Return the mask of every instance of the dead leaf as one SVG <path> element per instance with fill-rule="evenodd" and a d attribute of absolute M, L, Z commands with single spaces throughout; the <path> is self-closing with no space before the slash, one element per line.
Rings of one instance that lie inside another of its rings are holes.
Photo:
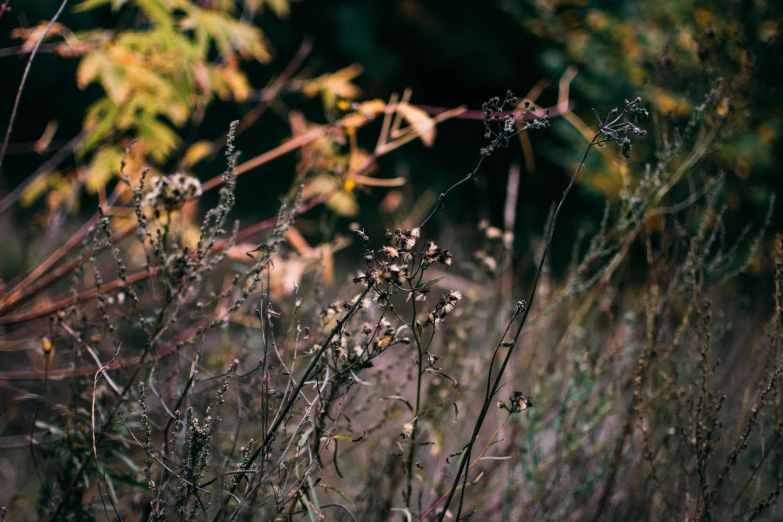
<path fill-rule="evenodd" d="M 435 122 L 426 112 L 419 108 L 404 102 L 398 104 L 397 111 L 403 118 L 408 123 L 412 126 L 414 130 L 419 136 L 425 146 L 429 147 L 434 144 L 435 136 Z"/>
<path fill-rule="evenodd" d="M 374 119 L 379 115 L 384 113 L 386 109 L 386 104 L 383 100 L 377 99 L 362 102 L 356 111 L 342 118 L 341 123 L 344 128 L 358 128 L 364 125 L 368 122 Z"/>
<path fill-rule="evenodd" d="M 319 94 L 326 93 L 334 97 L 350 100 L 354 99 L 361 95 L 361 89 L 350 81 L 362 74 L 362 68 L 357 63 L 333 73 L 326 74 L 306 82 L 302 89 L 304 95 L 312 98 Z"/>
<path fill-rule="evenodd" d="M 42 38 L 49 23 L 48 21 L 41 21 L 37 26 L 26 28 L 20 28 L 14 29 L 11 33 L 11 37 L 24 40 L 22 47 L 23 52 L 31 52 Z M 71 33 L 65 26 L 59 23 L 55 22 L 46 34 L 44 40 L 57 36 L 64 36 Z"/>

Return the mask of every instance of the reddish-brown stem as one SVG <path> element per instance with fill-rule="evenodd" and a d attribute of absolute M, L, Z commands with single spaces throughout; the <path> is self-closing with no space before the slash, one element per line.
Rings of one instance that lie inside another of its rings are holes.
<path fill-rule="evenodd" d="M 58 301 L 46 306 L 11 316 L 0 317 L 0 325 L 21 323 L 43 317 L 73 305 L 94 299 L 100 294 L 110 293 L 125 287 L 126 283 L 131 284 L 142 281 L 160 272 L 160 267 L 154 267 L 149 270 L 138 272 L 129 276 L 125 280 L 117 279 L 98 287 L 82 292 L 76 296 Z M 238 241 L 248 238 L 259 232 L 273 227 L 277 221 L 277 218 L 271 218 L 240 231 L 234 239 Z M 323 197 L 316 197 L 305 203 L 298 209 L 298 214 L 304 213 L 323 202 Z M 217 242 L 209 252 L 215 252 L 225 248 L 230 240 L 225 239 Z"/>
<path fill-rule="evenodd" d="M 0 19 L 1 19 L 5 12 L 9 9 L 10 3 L 11 0 L 5 0 L 5 1 L 1 7 L 0 5 Z"/>
<path fill-rule="evenodd" d="M 46 277 L 26 287 L 22 286 L 20 290 L 13 289 L 0 304 L 0 313 L 7 313 L 23 303 L 27 299 L 47 287 L 53 284 L 65 276 L 78 266 L 80 260 L 86 260 L 93 254 L 90 252 L 85 252 L 80 258 L 76 258 L 51 271 Z M 131 235 L 138 228 L 135 223 L 116 232 L 112 236 L 111 243 L 114 244 Z M 104 246 L 101 251 L 109 247 Z"/>

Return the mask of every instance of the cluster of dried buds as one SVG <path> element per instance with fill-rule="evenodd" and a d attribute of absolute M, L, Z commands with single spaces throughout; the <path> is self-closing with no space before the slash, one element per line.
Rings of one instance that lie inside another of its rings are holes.
<path fill-rule="evenodd" d="M 509 398 L 510 405 L 506 405 L 502 400 L 498 402 L 498 407 L 507 411 L 510 413 L 520 413 L 533 406 L 532 401 L 521 392 L 515 390 Z"/>
<path fill-rule="evenodd" d="M 426 321 L 423 326 L 432 325 L 437 326 L 443 319 L 455 309 L 457 304 L 462 300 L 462 295 L 459 291 L 453 290 L 447 295 L 442 295 L 436 305 L 434 310 L 428 314 Z"/>
<path fill-rule="evenodd" d="M 367 271 L 354 279 L 355 283 L 364 282 L 370 280 L 377 285 L 401 286 L 411 277 L 412 269 L 411 264 L 415 256 L 413 250 L 420 235 L 420 228 L 406 229 L 397 228 L 394 232 L 388 231 L 385 238 L 391 243 L 375 251 L 368 251 L 365 256 L 368 267 Z M 421 264 L 420 268 L 425 270 L 434 262 L 449 265 L 453 262 L 449 251 L 438 247 L 433 241 L 428 241 L 420 255 Z M 420 293 L 425 294 L 426 290 Z"/>
<path fill-rule="evenodd" d="M 452 265 L 452 257 L 450 251 L 441 248 L 432 240 L 427 241 L 419 252 L 415 253 L 414 248 L 421 234 L 419 228 L 407 229 L 398 228 L 393 231 L 387 231 L 386 238 L 390 243 L 377 250 L 368 250 L 365 259 L 368 269 L 353 280 L 357 283 L 373 284 L 375 293 L 373 300 L 384 306 L 391 307 L 391 296 L 399 291 L 408 292 L 408 301 L 414 295 L 416 301 L 424 301 L 427 297 L 434 281 L 422 282 L 422 274 L 434 264 Z M 432 325 L 436 326 L 451 312 L 462 298 L 462 294 L 456 290 L 442 296 L 435 307 L 427 316 L 422 326 Z M 414 283 L 414 279 L 418 279 L 418 283 Z"/>
<path fill-rule="evenodd" d="M 177 208 L 189 199 L 197 197 L 202 194 L 201 185 L 197 178 L 183 174 L 175 174 L 170 176 L 157 176 L 152 178 L 150 182 L 150 189 L 144 197 L 141 204 L 145 207 L 151 206 L 156 208 L 160 206 L 169 211 Z"/>

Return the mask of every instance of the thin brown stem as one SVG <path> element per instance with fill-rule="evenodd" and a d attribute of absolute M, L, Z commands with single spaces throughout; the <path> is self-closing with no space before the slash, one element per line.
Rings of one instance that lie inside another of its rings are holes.
<path fill-rule="evenodd" d="M 59 17 L 68 3 L 68 0 L 63 0 L 58 9 L 47 25 L 31 53 L 24 71 L 22 77 L 16 96 L 9 121 L 6 133 L 0 151 L 0 167 L 2 167 L 3 160 L 7 149 L 20 103 L 21 97 L 32 66 L 33 61 L 40 47 L 48 33 Z M 9 1 L 7 0 L 0 11 L 0 17 L 8 7 Z"/>

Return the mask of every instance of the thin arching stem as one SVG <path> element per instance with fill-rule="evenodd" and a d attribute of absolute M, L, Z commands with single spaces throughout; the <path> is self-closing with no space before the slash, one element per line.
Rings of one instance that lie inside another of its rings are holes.
<path fill-rule="evenodd" d="M 4 140 L 0 149 L 0 167 L 2 167 L 2 163 L 7 150 L 23 91 L 34 59 L 40 47 L 51 28 L 62 13 L 69 0 L 63 0 L 55 14 L 47 25 L 31 53 L 22 76 L 21 82 L 17 92 L 8 125 Z M 7 7 L 8 2 L 6 2 L 0 14 L 0 17 Z"/>
<path fill-rule="evenodd" d="M 520 336 L 534 301 L 537 289 L 554 233 L 557 219 L 566 199 L 587 159 L 588 154 L 601 136 L 601 130 L 589 143 L 581 160 L 570 180 L 554 213 L 549 228 L 545 245 L 536 272 L 527 303 L 521 317 L 517 330 L 493 382 L 491 373 L 487 379 L 493 383 L 486 396 L 477 420 L 470 440 L 465 447 L 465 454 L 460 460 L 460 465 L 453 483 L 439 518 L 440 522 L 444 520 L 448 508 L 459 485 L 460 480 L 464 480 L 455 520 L 459 520 L 463 505 L 468 473 L 463 473 L 466 465 L 470 462 L 471 452 L 493 400 L 500 388 L 503 375 Z M 503 338 L 497 345 L 493 359 L 503 344 Z M 514 314 L 512 321 L 516 319 L 518 314 Z"/>

